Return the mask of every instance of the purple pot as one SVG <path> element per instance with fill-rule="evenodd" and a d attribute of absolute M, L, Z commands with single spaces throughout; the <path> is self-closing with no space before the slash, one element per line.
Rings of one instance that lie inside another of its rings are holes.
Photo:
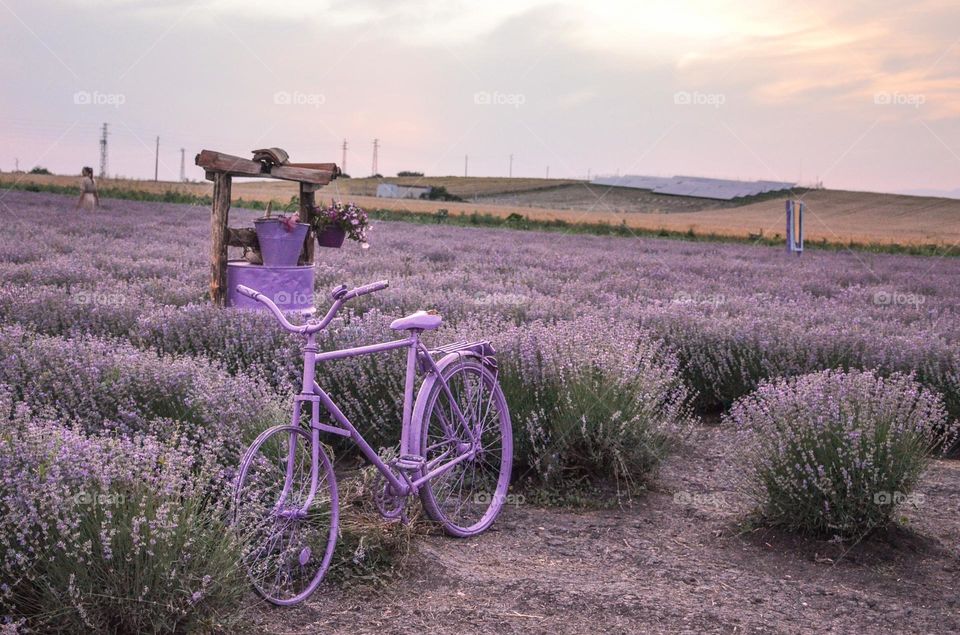
<path fill-rule="evenodd" d="M 297 223 L 292 229 L 288 229 L 280 220 L 272 219 L 258 219 L 254 221 L 256 231 L 264 266 L 296 266 L 310 225 L 303 223 Z"/>
<path fill-rule="evenodd" d="M 346 236 L 346 231 L 339 227 L 331 226 L 326 228 L 317 234 L 317 241 L 320 246 L 332 248 L 341 248 Z"/>

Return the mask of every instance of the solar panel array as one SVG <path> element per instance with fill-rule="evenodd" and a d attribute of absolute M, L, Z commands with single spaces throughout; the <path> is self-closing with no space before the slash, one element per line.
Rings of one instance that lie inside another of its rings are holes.
<path fill-rule="evenodd" d="M 685 176 L 663 177 L 653 177 L 634 175 L 599 177 L 591 181 L 592 184 L 642 189 L 661 194 L 725 200 L 791 189 L 796 183 L 764 180 L 752 181 L 744 181 Z"/>

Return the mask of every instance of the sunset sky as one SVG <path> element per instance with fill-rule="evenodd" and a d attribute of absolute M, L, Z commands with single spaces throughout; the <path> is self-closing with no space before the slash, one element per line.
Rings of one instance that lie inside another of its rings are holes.
<path fill-rule="evenodd" d="M 621 1 L 553 2 L 488 0 L 483 2 L 354 0 L 348 1 L 146 0 L 0 0 L 0 170 L 43 165 L 58 173 L 76 173 L 83 164 L 98 166 L 100 124 L 110 125 L 110 174 L 144 178 L 153 176 L 155 136 L 160 135 L 160 179 L 178 178 L 181 146 L 186 149 L 189 178 L 203 178 L 191 159 L 202 147 L 243 155 L 261 146 L 283 146 L 294 160 L 340 161 L 343 138 L 349 142 L 347 171 L 354 176 L 370 175 L 373 138 L 380 139 L 380 173 L 417 170 L 433 175 L 462 174 L 467 154 L 471 176 L 506 176 L 512 154 L 514 176 L 568 177 L 604 174 L 687 175 L 811 182 L 818 177 L 830 188 L 885 191 L 954 190 L 960 181 L 960 4 L 948 1 L 796 2 Z"/>

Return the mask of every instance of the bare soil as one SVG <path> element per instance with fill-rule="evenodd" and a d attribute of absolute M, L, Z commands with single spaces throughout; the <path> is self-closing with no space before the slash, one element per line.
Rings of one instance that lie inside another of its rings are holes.
<path fill-rule="evenodd" d="M 663 214 L 679 212 L 700 212 L 705 210 L 724 209 L 744 205 L 739 201 L 723 201 L 700 198 L 664 195 L 641 189 L 596 185 L 584 182 L 542 189 L 479 195 L 470 200 L 480 203 L 516 207 L 527 206 L 531 207 L 573 210 L 588 210 L 600 212 L 617 213 Z"/>
<path fill-rule="evenodd" d="M 274 633 L 607 633 L 685 632 L 690 633 L 909 633 L 960 632 L 960 461 L 936 461 L 917 491 L 925 496 L 917 508 L 901 510 L 905 518 L 896 526 L 855 545 L 801 538 L 744 524 L 751 503 L 738 491 L 731 432 L 718 426 L 703 428 L 698 439 L 668 461 L 651 491 L 623 509 L 584 511 L 545 509 L 523 504 L 508 507 L 491 530 L 476 539 L 459 540 L 431 534 L 417 537 L 415 549 L 397 580 L 383 587 L 322 588 L 302 606 L 285 609 L 259 607 L 252 624 L 258 631 Z"/>

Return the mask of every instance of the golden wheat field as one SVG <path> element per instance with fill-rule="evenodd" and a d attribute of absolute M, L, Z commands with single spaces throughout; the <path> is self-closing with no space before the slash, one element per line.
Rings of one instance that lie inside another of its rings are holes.
<path fill-rule="evenodd" d="M 319 199 L 347 197 L 367 209 L 432 213 L 445 208 L 452 214 L 490 214 L 503 217 L 516 214 L 538 220 L 562 220 L 572 223 L 603 222 L 647 230 L 665 230 L 740 237 L 760 234 L 771 237 L 784 232 L 783 198 L 775 197 L 740 206 L 701 199 L 653 195 L 658 203 L 650 205 L 651 196 L 640 191 L 589 185 L 582 181 L 469 177 L 404 177 L 385 180 L 408 185 L 419 184 L 445 187 L 450 193 L 469 200 L 464 202 L 390 199 L 373 197 L 378 179 L 340 179 L 317 192 Z M 948 246 L 960 245 L 960 200 L 832 190 L 815 190 L 802 195 L 806 205 L 805 234 L 808 241 L 851 242 L 910 245 L 933 244 Z M 234 181 L 233 199 L 285 202 L 297 194 L 297 185 L 285 181 Z M 135 189 L 155 193 L 174 191 L 203 195 L 212 193 L 212 184 L 205 182 L 186 183 L 115 179 L 102 179 L 101 188 Z M 0 185 L 10 183 L 69 186 L 78 183 L 78 176 L 14 174 L 0 174 Z"/>

